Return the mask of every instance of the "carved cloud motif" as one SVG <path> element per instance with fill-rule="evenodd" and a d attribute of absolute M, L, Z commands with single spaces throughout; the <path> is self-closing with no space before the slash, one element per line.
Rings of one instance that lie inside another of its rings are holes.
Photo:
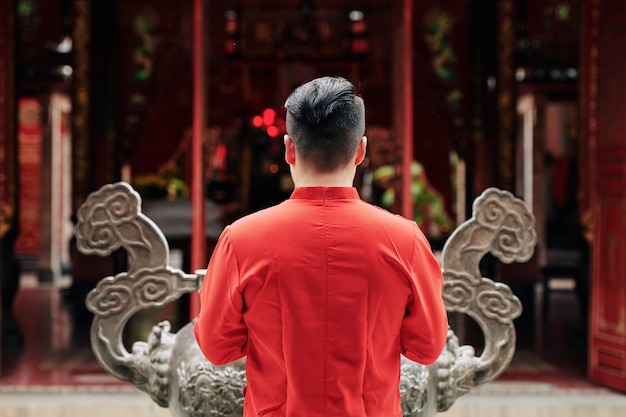
<path fill-rule="evenodd" d="M 527 261 L 533 255 L 536 238 L 536 232 L 534 228 L 534 219 L 526 209 L 523 202 L 517 199 L 510 193 L 495 189 L 491 189 L 483 195 L 483 197 L 475 202 L 474 210 L 476 223 L 485 229 L 493 230 L 494 232 L 491 242 L 491 253 L 502 261 L 508 263 L 519 261 Z"/>
<path fill-rule="evenodd" d="M 96 288 L 89 293 L 86 302 L 88 308 L 98 317 L 106 318 L 125 311 L 133 298 L 132 289 L 122 283 L 129 280 L 127 274 L 121 274 L 114 278 L 112 276 L 102 280 L 97 284 Z"/>
<path fill-rule="evenodd" d="M 78 211 L 78 222 L 76 226 L 77 243 L 80 251 L 86 253 L 92 253 L 104 256 L 121 247 L 125 240 L 128 241 L 130 236 L 139 246 L 149 246 L 149 243 L 135 222 L 139 212 L 139 197 L 137 193 L 126 186 L 118 183 L 106 186 L 91 194 L 87 200 Z"/>
<path fill-rule="evenodd" d="M 476 303 L 483 315 L 489 319 L 495 320 L 502 324 L 510 324 L 512 320 L 520 315 L 522 311 L 522 307 L 520 301 L 514 295 L 509 287 L 501 283 L 494 283 L 491 279 L 483 278 L 484 285 L 488 288 L 483 288 L 479 290 L 476 299 Z"/>
<path fill-rule="evenodd" d="M 466 311 L 474 298 L 476 289 L 474 283 L 476 280 L 471 274 L 464 272 L 446 271 L 443 290 L 443 297 L 447 308 L 454 308 L 455 311 Z"/>

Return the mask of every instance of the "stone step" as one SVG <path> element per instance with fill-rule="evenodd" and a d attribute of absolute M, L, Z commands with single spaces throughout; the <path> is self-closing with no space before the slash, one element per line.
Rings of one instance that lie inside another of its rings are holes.
<path fill-rule="evenodd" d="M 494 381 L 485 385 L 475 387 L 470 394 L 458 399 L 449 411 L 439 414 L 443 417 L 550 417 L 556 416 L 571 417 L 626 417 L 626 395 L 601 387 L 592 388 L 576 386 L 569 387 L 539 382 Z"/>
<path fill-rule="evenodd" d="M 0 394 L 0 417 L 172 417 L 168 409 L 160 407 L 151 401 L 147 395 L 141 392 L 125 393 L 9 393 Z"/>
<path fill-rule="evenodd" d="M 446 417 L 549 417 L 557 416 L 578 417 L 626 417 L 626 395 L 602 388 L 590 389 L 556 387 L 551 384 L 519 382 L 496 382 L 475 388 L 470 394 L 458 399 L 451 409 L 439 415 Z M 0 417 L 172 417 L 168 409 L 162 408 L 153 403 L 147 395 L 139 391 L 109 392 L 59 392 L 0 393 Z"/>

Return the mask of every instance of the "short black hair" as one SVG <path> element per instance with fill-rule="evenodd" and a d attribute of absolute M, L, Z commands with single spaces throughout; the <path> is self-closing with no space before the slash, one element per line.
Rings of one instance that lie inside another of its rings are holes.
<path fill-rule="evenodd" d="M 284 106 L 287 111 L 286 124 L 287 132 L 294 142 L 298 156 L 308 163 L 312 164 L 319 172 L 329 172 L 346 163 L 354 157 L 360 141 L 365 132 L 365 107 L 362 98 L 356 95 L 354 85 L 342 77 L 321 77 L 308 82 L 295 89 L 287 99 Z"/>

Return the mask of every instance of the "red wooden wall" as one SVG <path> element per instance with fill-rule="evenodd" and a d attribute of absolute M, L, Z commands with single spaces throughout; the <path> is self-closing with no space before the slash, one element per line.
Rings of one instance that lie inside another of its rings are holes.
<path fill-rule="evenodd" d="M 614 0 L 587 0 L 585 13 L 586 19 L 583 53 L 583 103 L 585 148 L 583 154 L 586 175 L 586 196 L 592 222 L 593 254 L 589 372 L 591 380 L 626 392 L 626 119 L 626 55 L 616 52 L 616 45 L 626 45 L 626 2 Z"/>

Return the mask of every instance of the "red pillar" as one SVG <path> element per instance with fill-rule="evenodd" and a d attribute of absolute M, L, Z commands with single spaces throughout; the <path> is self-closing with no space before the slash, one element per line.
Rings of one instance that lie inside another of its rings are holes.
<path fill-rule="evenodd" d="M 8 230 L 13 227 L 13 217 L 15 213 L 16 192 L 15 128 L 14 64 L 13 1 L 1 0 L 0 5 L 0 242 Z"/>
<path fill-rule="evenodd" d="M 395 0 L 394 5 L 394 23 L 395 28 L 394 39 L 394 69 L 393 94 L 394 106 L 393 110 L 396 147 L 396 171 L 400 176 L 400 180 L 396 179 L 395 193 L 397 197 L 394 209 L 406 218 L 413 219 L 413 205 L 411 193 L 411 164 L 413 160 L 413 64 L 413 0 Z"/>
<path fill-rule="evenodd" d="M 15 221 L 18 195 L 17 180 L 17 159 L 15 133 L 16 129 L 15 74 L 14 63 L 15 59 L 14 48 L 15 41 L 14 28 L 14 1 L 0 0 L 0 246 L 5 249 L 0 254 L 0 271 L 2 271 L 2 286 L 0 290 L 0 319 L 3 323 L 15 321 L 12 317 L 2 317 L 2 311 L 6 311 L 6 306 L 2 306 L 2 300 L 8 300 L 14 297 L 17 286 L 18 276 L 10 272 L 15 262 L 13 243 L 14 245 L 16 225 Z M 2 339 L 8 335 L 4 330 L 0 335 L 0 347 L 3 343 Z M 2 352 L 0 348 L 0 359 L 2 359 Z"/>
<path fill-rule="evenodd" d="M 204 153 L 203 144 L 205 125 L 205 70 L 204 59 L 205 55 L 204 40 L 204 15 L 205 9 L 204 0 L 193 0 L 193 30 L 194 34 L 193 55 L 193 122 L 192 145 L 192 180 L 191 189 L 192 211 L 191 264 L 191 272 L 205 268 L 207 264 L 206 252 L 205 212 L 203 157 Z M 191 296 L 190 309 L 190 317 L 195 317 L 199 311 L 199 298 L 194 292 Z"/>
<path fill-rule="evenodd" d="M 497 69 L 496 75 L 497 79 L 496 94 L 497 111 L 496 152 L 496 185 L 501 188 L 512 191 L 515 189 L 515 146 L 516 124 L 516 99 L 515 60 L 515 44 L 516 40 L 515 25 L 516 2 L 512 0 L 497 0 Z"/>

